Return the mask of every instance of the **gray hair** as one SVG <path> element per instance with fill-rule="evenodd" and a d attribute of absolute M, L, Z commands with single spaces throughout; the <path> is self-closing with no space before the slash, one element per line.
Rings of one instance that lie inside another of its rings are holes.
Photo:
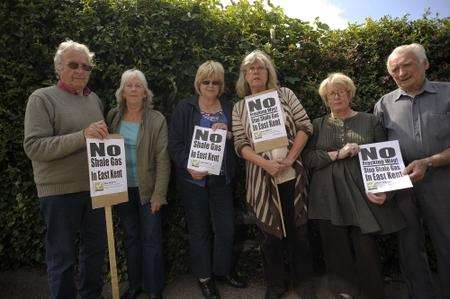
<path fill-rule="evenodd" d="M 62 59 L 65 54 L 69 51 L 77 51 L 82 53 L 85 54 L 88 59 L 90 65 L 94 64 L 93 63 L 93 58 L 95 54 L 92 51 L 91 53 L 89 49 L 86 45 L 67 39 L 69 40 L 63 41 L 65 42 L 60 43 L 55 54 L 54 59 L 54 64 L 55 72 L 58 78 L 59 78 L 59 73 L 62 67 Z"/>
<path fill-rule="evenodd" d="M 416 43 L 412 43 L 412 44 L 403 45 L 396 47 L 388 57 L 386 64 L 388 71 L 390 71 L 389 66 L 389 62 L 396 56 L 400 54 L 410 52 L 414 54 L 418 60 L 424 62 L 428 63 L 428 59 L 426 55 L 426 52 L 424 48 L 421 44 Z"/>
<path fill-rule="evenodd" d="M 327 98 L 328 88 L 330 85 L 334 85 L 337 84 L 345 86 L 350 98 L 350 103 L 353 98 L 354 97 L 356 92 L 356 88 L 352 79 L 344 74 L 342 73 L 331 73 L 326 79 L 321 82 L 318 92 L 324 103 L 327 108 L 328 106 L 328 102 Z"/>
<path fill-rule="evenodd" d="M 151 90 L 149 89 L 147 80 L 143 72 L 137 69 L 129 69 L 124 72 L 121 77 L 120 87 L 116 90 L 115 95 L 117 101 L 120 107 L 124 104 L 123 99 L 123 95 L 122 97 L 123 90 L 126 84 L 131 78 L 135 77 L 139 79 L 143 85 L 145 90 L 146 96 L 143 101 L 146 101 L 148 105 L 152 106 L 153 102 L 153 94 Z"/>
<path fill-rule="evenodd" d="M 258 62 L 262 64 L 266 68 L 268 72 L 268 76 L 267 89 L 273 89 L 278 87 L 278 80 L 274 64 L 270 58 L 267 54 L 260 50 L 255 50 L 247 55 L 243 60 L 240 67 L 240 71 L 238 80 L 236 84 L 236 90 L 239 96 L 242 98 L 252 93 L 251 92 L 250 87 L 248 83 L 245 79 L 245 74 L 248 69 L 253 63 Z"/>

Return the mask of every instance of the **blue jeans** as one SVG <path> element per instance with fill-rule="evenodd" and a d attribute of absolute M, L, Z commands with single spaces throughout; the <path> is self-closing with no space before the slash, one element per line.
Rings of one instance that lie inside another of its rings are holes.
<path fill-rule="evenodd" d="M 125 232 L 125 245 L 129 286 L 130 290 L 144 289 L 147 293 L 157 295 L 161 293 L 163 289 L 164 279 L 161 233 L 161 218 L 160 211 L 152 215 L 150 203 L 143 205 L 140 203 L 139 188 L 128 188 L 129 202 L 123 203 L 117 206 L 120 222 Z"/>
<path fill-rule="evenodd" d="M 206 278 L 215 275 L 222 276 L 230 274 L 232 263 L 232 253 L 234 229 L 233 216 L 233 197 L 231 185 L 226 184 L 225 176 L 207 176 L 207 187 L 201 187 L 189 182 L 180 176 L 178 180 L 178 184 L 184 206 L 189 233 L 190 252 L 191 256 L 193 274 L 198 278 Z M 214 233 L 214 243 L 213 248 L 211 251 L 211 227 Z"/>
<path fill-rule="evenodd" d="M 77 292 L 74 280 L 74 267 L 76 259 L 76 252 L 75 243 L 78 231 L 80 235 L 79 265 L 80 275 L 79 291 L 81 298 L 99 298 L 102 294 L 105 251 L 105 241 L 106 237 L 105 226 L 104 209 L 92 209 L 90 196 L 89 192 L 82 192 L 44 197 L 40 200 L 41 211 L 46 227 L 45 245 L 46 249 L 46 259 L 51 298 L 62 298 L 67 299 L 76 298 Z"/>

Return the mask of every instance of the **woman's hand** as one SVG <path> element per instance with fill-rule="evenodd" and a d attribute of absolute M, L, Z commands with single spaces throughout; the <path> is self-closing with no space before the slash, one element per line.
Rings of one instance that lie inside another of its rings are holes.
<path fill-rule="evenodd" d="M 279 162 L 281 166 L 280 171 L 280 172 L 284 171 L 288 169 L 292 166 L 295 161 L 295 160 L 287 157 L 283 159 Z"/>
<path fill-rule="evenodd" d="M 150 210 L 152 214 L 153 214 L 157 213 L 160 209 L 161 207 L 161 203 L 157 202 L 151 202 Z"/>
<path fill-rule="evenodd" d="M 217 129 L 222 129 L 227 131 L 228 129 L 227 124 L 223 123 L 214 123 L 211 128 L 212 128 L 214 132 Z"/>
<path fill-rule="evenodd" d="M 202 172 L 194 170 L 187 168 L 187 170 L 190 174 L 194 180 L 200 180 L 204 178 L 208 173 L 206 172 Z"/>
<path fill-rule="evenodd" d="M 381 205 L 385 202 L 387 197 L 385 192 L 376 193 L 366 192 L 366 194 L 370 202 L 380 205 Z"/>
<path fill-rule="evenodd" d="M 348 157 L 352 157 L 358 154 L 359 150 L 359 145 L 355 143 L 346 143 L 344 147 L 339 150 L 339 154 L 338 159 L 344 159 Z"/>
<path fill-rule="evenodd" d="M 266 160 L 266 161 L 262 167 L 264 170 L 272 176 L 276 176 L 281 170 L 282 172 L 283 167 L 280 161 L 274 160 Z"/>

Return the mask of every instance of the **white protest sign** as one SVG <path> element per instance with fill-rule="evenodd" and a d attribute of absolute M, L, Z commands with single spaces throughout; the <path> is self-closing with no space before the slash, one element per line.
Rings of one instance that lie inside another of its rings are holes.
<path fill-rule="evenodd" d="M 107 233 L 111 280 L 112 294 L 113 299 L 120 299 L 119 286 L 116 262 L 114 230 L 112 215 L 112 206 L 121 203 L 128 202 L 127 179 L 124 140 L 121 135 L 115 134 L 111 134 L 106 138 L 101 140 L 88 138 L 86 140 L 89 170 L 90 192 L 92 200 L 92 208 L 104 208 Z"/>
<path fill-rule="evenodd" d="M 361 145 L 360 146 L 360 151 L 358 154 L 365 190 L 373 193 L 384 192 L 414 187 L 413 186 L 409 176 L 402 174 L 405 167 L 402 158 L 398 140 L 391 141 Z"/>
<path fill-rule="evenodd" d="M 115 193 L 127 192 L 127 179 L 124 140 L 115 138 L 109 139 L 94 139 L 86 138 L 87 147 L 90 184 L 90 193 L 92 198 Z"/>
<path fill-rule="evenodd" d="M 220 129 L 213 130 L 209 128 L 199 127 L 201 126 L 195 126 L 190 149 L 187 168 L 198 171 L 207 172 L 210 174 L 219 175 L 221 168 L 224 153 L 227 131 Z"/>
<path fill-rule="evenodd" d="M 252 135 L 252 140 L 255 152 L 259 153 L 273 149 L 283 147 L 288 145 L 288 142 L 284 118 L 284 113 L 279 99 L 277 90 L 270 90 L 265 92 L 245 97 L 245 103 L 250 127 Z"/>

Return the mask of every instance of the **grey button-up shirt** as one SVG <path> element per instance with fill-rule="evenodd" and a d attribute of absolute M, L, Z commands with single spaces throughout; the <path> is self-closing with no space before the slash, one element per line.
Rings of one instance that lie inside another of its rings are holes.
<path fill-rule="evenodd" d="M 400 88 L 383 96 L 376 104 L 374 110 L 374 114 L 380 117 L 387 133 L 388 140 L 399 140 L 400 146 L 406 165 L 414 160 L 424 158 L 440 152 L 450 147 L 450 82 L 432 82 L 425 79 L 425 83 L 420 93 L 413 98 Z"/>

